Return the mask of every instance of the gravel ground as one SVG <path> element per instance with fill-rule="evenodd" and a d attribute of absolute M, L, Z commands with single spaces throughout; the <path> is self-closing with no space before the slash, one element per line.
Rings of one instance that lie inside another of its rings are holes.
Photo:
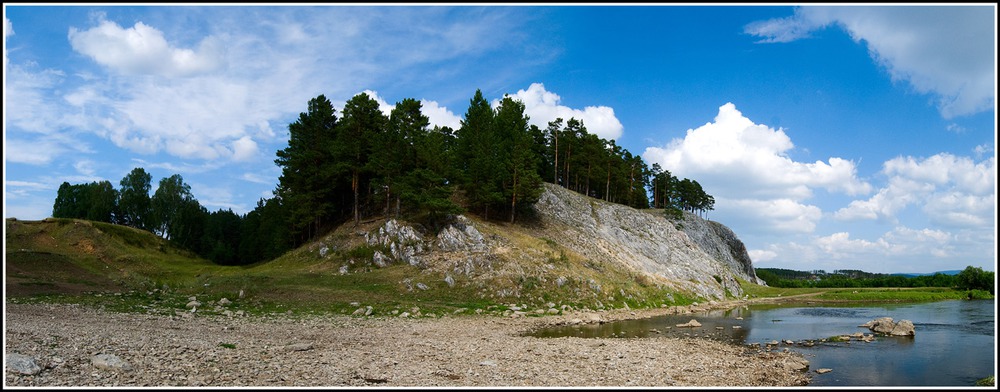
<path fill-rule="evenodd" d="M 520 335 L 534 328 L 577 322 L 595 322 L 654 316 L 677 309 L 625 310 L 540 317 L 450 316 L 435 318 L 357 318 L 337 315 L 293 319 L 286 317 L 237 317 L 190 315 L 169 316 L 113 313 L 75 305 L 5 304 L 5 387 L 165 387 L 169 386 L 260 387 L 598 387 L 628 386 L 643 387 L 782 387 L 807 385 L 809 375 L 802 355 L 792 352 L 753 351 L 748 347 L 699 338 L 656 337 L 650 338 L 537 338 Z M 35 363 L 39 367 L 25 375 L 11 367 L 12 357 Z"/>

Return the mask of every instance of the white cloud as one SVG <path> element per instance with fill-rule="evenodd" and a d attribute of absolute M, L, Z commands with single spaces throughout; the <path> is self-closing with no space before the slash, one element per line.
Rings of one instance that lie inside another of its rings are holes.
<path fill-rule="evenodd" d="M 73 49 L 80 53 L 91 57 L 98 63 L 127 74 L 141 75 L 190 76 L 211 72 L 225 67 L 224 45 L 217 39 L 211 36 L 203 39 L 196 50 L 173 47 L 165 38 L 162 32 L 141 22 L 137 22 L 132 28 L 125 29 L 112 21 L 102 20 L 97 27 L 82 31 L 70 26 L 68 37 Z"/>
<path fill-rule="evenodd" d="M 824 7 L 810 6 L 796 8 L 794 16 L 751 23 L 745 27 L 745 32 L 763 38 L 760 42 L 788 42 L 808 37 L 810 32 L 832 25 L 842 28 L 857 42 L 864 41 L 875 61 L 886 68 L 894 81 L 905 80 L 919 93 L 930 93 L 938 96 L 938 108 L 944 119 L 973 114 L 992 109 L 995 104 L 996 71 L 995 66 L 996 32 L 996 7 L 985 5 L 981 6 L 861 6 L 857 7 L 841 6 Z"/>
<path fill-rule="evenodd" d="M 771 250 L 748 250 L 748 254 L 754 263 L 766 262 L 775 259 L 778 255 L 777 253 Z"/>
<path fill-rule="evenodd" d="M 991 146 L 987 145 L 977 145 L 973 150 L 974 153 L 977 158 L 982 158 L 982 156 L 986 154 L 993 153 L 995 149 Z"/>
<path fill-rule="evenodd" d="M 550 121 L 560 118 L 567 120 L 574 118 L 582 121 L 588 132 L 608 140 L 618 139 L 623 134 L 623 126 L 616 117 L 612 108 L 605 106 L 588 106 L 581 110 L 560 105 L 561 98 L 556 94 L 546 90 L 542 83 L 532 83 L 527 90 L 521 90 L 510 96 L 525 103 L 525 114 L 529 116 L 529 123 L 545 129 Z M 493 105 L 497 106 L 500 100 L 494 100 Z"/>
<path fill-rule="evenodd" d="M 4 158 L 5 162 L 20 163 L 35 165 L 45 165 L 51 163 L 56 156 L 61 155 L 67 151 L 62 145 L 44 140 L 37 140 L 31 141 L 19 138 L 14 138 L 7 136 L 4 141 Z"/>
<path fill-rule="evenodd" d="M 684 139 L 675 139 L 663 147 L 647 147 L 642 157 L 650 164 L 657 163 L 676 176 L 696 179 L 707 192 L 716 196 L 735 200 L 745 198 L 765 200 L 784 198 L 803 200 L 811 197 L 813 188 L 823 188 L 831 192 L 839 192 L 851 195 L 864 194 L 871 191 L 871 185 L 857 178 L 854 162 L 835 157 L 830 158 L 828 163 L 818 161 L 811 163 L 796 162 L 787 157 L 787 152 L 795 146 L 782 129 L 774 129 L 761 124 L 755 124 L 739 112 L 731 102 L 719 107 L 719 112 L 714 121 L 695 129 L 689 129 Z"/>
<path fill-rule="evenodd" d="M 422 108 L 422 113 L 428 117 L 432 128 L 434 126 L 448 127 L 454 130 L 461 128 L 461 118 L 445 107 L 441 106 L 435 101 L 425 100 L 421 100 Z"/>
<path fill-rule="evenodd" d="M 274 7 L 259 24 L 246 25 L 245 20 L 263 16 L 256 7 L 225 9 L 205 8 L 213 23 L 202 26 L 180 19 L 171 31 L 147 22 L 133 22 L 131 27 L 99 15 L 93 26 L 69 28 L 68 38 L 74 50 L 104 67 L 96 73 L 84 68 L 67 70 L 81 77 L 70 87 L 57 80 L 47 83 L 49 90 L 59 86 L 62 107 L 51 107 L 51 113 L 36 113 L 55 91 L 38 91 L 34 97 L 22 94 L 21 128 L 41 131 L 55 129 L 50 123 L 61 118 L 84 132 L 94 133 L 131 152 L 147 155 L 163 152 L 185 160 L 271 160 L 264 154 L 251 154 L 251 140 L 259 151 L 277 148 L 286 141 L 286 127 L 314 96 L 343 97 L 361 87 L 396 80 L 405 84 L 430 85 L 427 73 L 452 78 L 471 69 L 469 61 L 478 61 L 478 56 L 516 45 L 524 38 L 488 39 L 499 25 L 514 28 L 526 20 L 508 9 L 464 9 L 385 7 L 358 8 L 332 7 Z M 425 110 L 433 125 L 458 126 L 459 118 L 437 102 L 424 100 Z M 462 20 L 443 30 L 444 20 Z M 382 103 L 387 114 L 392 106 Z M 39 90 L 20 89 L 25 93 Z"/>
<path fill-rule="evenodd" d="M 424 99 L 421 99 L 421 113 L 428 117 L 429 122 L 431 129 L 435 126 L 446 126 L 456 130 L 461 126 L 461 117 L 457 116 L 446 107 L 440 106 L 438 102 Z M 378 103 L 380 111 L 388 117 L 395 108 L 395 104 L 390 104 L 375 91 L 367 89 L 363 91 Z"/>
<path fill-rule="evenodd" d="M 821 264 L 825 270 L 846 269 L 858 269 L 870 272 L 884 273 L 901 272 L 930 272 L 957 269 L 956 265 L 988 265 L 987 261 L 995 259 L 995 249 L 991 240 L 996 233 L 990 229 L 948 231 L 937 229 L 915 229 L 902 226 L 897 226 L 873 240 L 854 238 L 847 232 L 839 232 L 824 236 L 816 236 L 802 242 L 791 242 L 769 245 L 764 249 L 747 249 L 757 267 L 785 268 L 799 270 L 811 270 Z"/>
<path fill-rule="evenodd" d="M 932 222 L 952 227 L 988 227 L 994 223 L 995 210 L 996 162 L 994 156 L 978 163 L 967 157 L 959 157 L 943 153 L 924 159 L 909 157 L 898 157 L 884 163 L 881 173 L 888 178 L 888 184 L 868 200 L 856 200 L 834 213 L 834 218 L 842 220 L 880 220 L 896 223 L 899 212 L 912 205 L 920 207 Z"/>
<path fill-rule="evenodd" d="M 363 93 L 367 95 L 378 103 L 379 109 L 386 117 L 390 116 L 393 109 L 395 108 L 395 104 L 390 104 L 376 92 L 371 90 L 366 89 L 360 93 L 356 94 L 355 96 Z"/>
<path fill-rule="evenodd" d="M 256 156 L 258 152 L 258 146 L 256 142 L 248 136 L 244 136 L 232 143 L 233 153 L 232 158 L 236 161 L 247 161 Z"/>
<path fill-rule="evenodd" d="M 50 103 L 48 97 L 51 91 L 56 90 L 62 83 L 65 78 L 63 71 L 53 69 L 35 70 L 29 67 L 22 67 L 13 64 L 6 69 L 4 90 L 5 122 L 8 127 L 14 127 L 23 131 L 40 134 L 50 134 L 56 132 L 66 125 L 58 108 Z"/>
<path fill-rule="evenodd" d="M 724 197 L 716 197 L 716 206 L 715 213 L 726 216 L 726 224 L 740 227 L 757 235 L 765 235 L 807 233 L 813 232 L 822 217 L 822 212 L 819 207 L 803 204 L 787 198 L 761 200 L 747 199 L 731 199 Z"/>

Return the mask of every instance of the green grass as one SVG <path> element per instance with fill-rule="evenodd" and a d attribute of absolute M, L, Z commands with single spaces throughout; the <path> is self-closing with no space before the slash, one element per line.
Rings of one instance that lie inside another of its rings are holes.
<path fill-rule="evenodd" d="M 671 288 L 668 284 L 602 260 L 587 259 L 551 239 L 506 224 L 476 222 L 484 236 L 502 236 L 509 247 L 533 252 L 541 257 L 528 258 L 514 252 L 492 259 L 489 271 L 466 276 L 447 269 L 421 268 L 398 262 L 381 268 L 370 261 L 375 251 L 389 254 L 382 246 L 369 246 L 354 232 L 363 228 L 348 228 L 332 233 L 321 243 L 308 244 L 271 261 L 247 266 L 219 266 L 176 247 L 148 232 L 110 224 L 66 219 L 51 219 L 36 222 L 7 219 L 7 298 L 15 302 L 55 302 L 78 303 L 124 312 L 184 313 L 190 296 L 205 304 L 197 310 L 199 315 L 241 311 L 247 314 L 351 314 L 360 307 L 372 306 L 373 316 L 392 316 L 417 307 L 422 315 L 445 315 L 466 308 L 462 314 L 502 314 L 510 304 L 524 304 L 535 311 L 549 302 L 578 309 L 653 308 L 664 306 L 683 306 L 706 301 L 698 296 Z M 989 294 L 948 289 L 792 289 L 761 286 L 740 281 L 746 295 L 755 298 L 784 298 L 807 294 L 802 301 L 876 302 L 925 301 L 979 297 Z M 206 305 L 226 297 L 234 304 L 221 309 Z M 329 248 L 325 256 L 318 255 L 321 245 Z M 450 286 L 444 279 L 450 274 L 454 282 Z"/>
<path fill-rule="evenodd" d="M 817 301 L 840 302 L 924 302 L 957 299 L 989 299 L 993 297 L 987 292 L 973 292 L 951 288 L 931 287 L 909 288 L 780 288 L 756 285 L 741 281 L 740 282 L 745 294 L 752 298 L 783 298 L 788 301 L 813 302 Z"/>

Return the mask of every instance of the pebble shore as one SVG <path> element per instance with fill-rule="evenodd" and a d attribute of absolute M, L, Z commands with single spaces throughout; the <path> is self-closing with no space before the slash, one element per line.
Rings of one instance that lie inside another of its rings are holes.
<path fill-rule="evenodd" d="M 663 309 L 635 311 L 619 310 L 534 317 L 508 317 L 472 315 L 417 318 L 329 316 L 290 317 L 282 316 L 161 315 L 107 312 L 79 305 L 5 304 L 5 387 L 526 387 L 788 387 L 808 385 L 807 361 L 795 352 L 761 352 L 742 346 L 707 339 L 666 337 L 640 338 L 536 338 L 521 335 L 535 328 L 577 322 L 598 322 L 655 316 L 668 311 Z M 11 357 L 30 362 L 27 366 L 11 367 Z"/>

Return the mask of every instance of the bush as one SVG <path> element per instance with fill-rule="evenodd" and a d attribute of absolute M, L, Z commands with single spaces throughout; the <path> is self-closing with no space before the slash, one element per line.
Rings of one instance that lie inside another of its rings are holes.
<path fill-rule="evenodd" d="M 993 299 L 993 295 L 987 291 L 981 290 L 970 290 L 966 292 L 967 298 L 971 300 L 978 299 Z"/>

